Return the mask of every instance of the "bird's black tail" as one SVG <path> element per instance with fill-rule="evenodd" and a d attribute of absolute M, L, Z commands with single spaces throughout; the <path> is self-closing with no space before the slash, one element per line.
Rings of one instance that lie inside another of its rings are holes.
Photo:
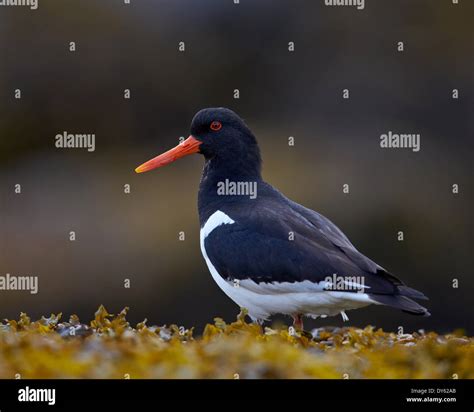
<path fill-rule="evenodd" d="M 385 305 L 400 309 L 405 312 L 415 315 L 422 316 L 430 316 L 430 312 L 424 307 L 417 303 L 412 299 L 421 299 L 426 300 L 428 299 L 423 293 L 404 285 L 398 285 L 396 288 L 396 293 L 391 295 L 387 294 L 369 294 L 369 297 L 379 303 Z"/>

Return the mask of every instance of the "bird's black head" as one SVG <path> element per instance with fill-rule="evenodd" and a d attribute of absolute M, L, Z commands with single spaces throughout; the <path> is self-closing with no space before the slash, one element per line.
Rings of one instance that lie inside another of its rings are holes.
<path fill-rule="evenodd" d="M 138 173 L 147 171 L 168 164 L 181 157 L 194 153 L 201 153 L 206 158 L 206 167 L 221 175 L 228 174 L 260 177 L 261 159 L 257 142 L 253 134 L 241 118 L 232 110 L 225 108 L 208 108 L 199 111 L 194 117 L 191 124 L 190 137 L 176 147 L 143 164 L 136 169 Z"/>
<path fill-rule="evenodd" d="M 237 155 L 244 151 L 248 151 L 251 147 L 256 146 L 256 140 L 251 131 L 240 117 L 228 108 L 210 108 L 199 111 L 194 117 L 191 124 L 191 134 L 196 138 L 202 142 L 199 151 L 208 159 L 215 157 L 225 157 Z"/>

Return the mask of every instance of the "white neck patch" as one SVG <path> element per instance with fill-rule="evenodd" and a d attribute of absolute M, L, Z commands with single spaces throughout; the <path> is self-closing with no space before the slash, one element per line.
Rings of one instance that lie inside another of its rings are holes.
<path fill-rule="evenodd" d="M 201 230 L 201 237 L 206 238 L 213 230 L 221 225 L 226 224 L 233 224 L 236 222 L 223 212 L 219 210 L 211 215 L 208 219 L 204 225 Z"/>

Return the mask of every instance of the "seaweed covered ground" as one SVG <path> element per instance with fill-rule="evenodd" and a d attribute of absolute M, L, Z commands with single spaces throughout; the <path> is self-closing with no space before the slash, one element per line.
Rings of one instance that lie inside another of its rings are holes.
<path fill-rule="evenodd" d="M 371 326 L 361 329 L 352 327 L 315 329 L 310 333 L 300 333 L 292 328 L 263 328 L 245 321 L 245 313 L 240 313 L 235 322 L 228 324 L 216 317 L 214 324 L 208 324 L 200 336 L 194 336 L 193 330 L 175 326 L 147 326 L 146 320 L 133 327 L 126 320 L 127 308 L 114 317 L 101 305 L 90 324 L 84 324 L 74 315 L 65 323 L 58 314 L 34 322 L 25 314 L 21 314 L 19 320 L 6 320 L 0 326 L 0 378 L 228 378 L 332 378 L 336 379 L 381 378 L 474 378 L 474 339 L 457 332 L 445 335 L 422 331 L 402 335 L 376 330 Z"/>

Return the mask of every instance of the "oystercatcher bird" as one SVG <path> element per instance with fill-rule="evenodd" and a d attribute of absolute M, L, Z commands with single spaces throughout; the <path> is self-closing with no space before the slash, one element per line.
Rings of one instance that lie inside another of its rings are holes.
<path fill-rule="evenodd" d="M 430 312 L 412 299 L 428 299 L 424 294 L 407 286 L 396 277 L 358 251 L 340 229 L 324 216 L 289 199 L 261 178 L 261 158 L 257 140 L 249 128 L 237 114 L 226 108 L 208 108 L 198 112 L 192 121 L 190 136 L 176 147 L 150 160 L 135 169 L 139 174 L 165 165 L 190 154 L 199 153 L 205 157 L 205 163 L 199 189 L 198 202 L 201 251 L 213 278 L 221 289 L 240 307 L 246 308 L 253 321 L 261 322 L 278 313 L 293 316 L 295 328 L 303 329 L 302 316 L 323 317 L 340 314 L 347 321 L 346 310 L 359 308 L 372 304 L 381 304 L 400 309 L 411 314 L 428 316 Z"/>

